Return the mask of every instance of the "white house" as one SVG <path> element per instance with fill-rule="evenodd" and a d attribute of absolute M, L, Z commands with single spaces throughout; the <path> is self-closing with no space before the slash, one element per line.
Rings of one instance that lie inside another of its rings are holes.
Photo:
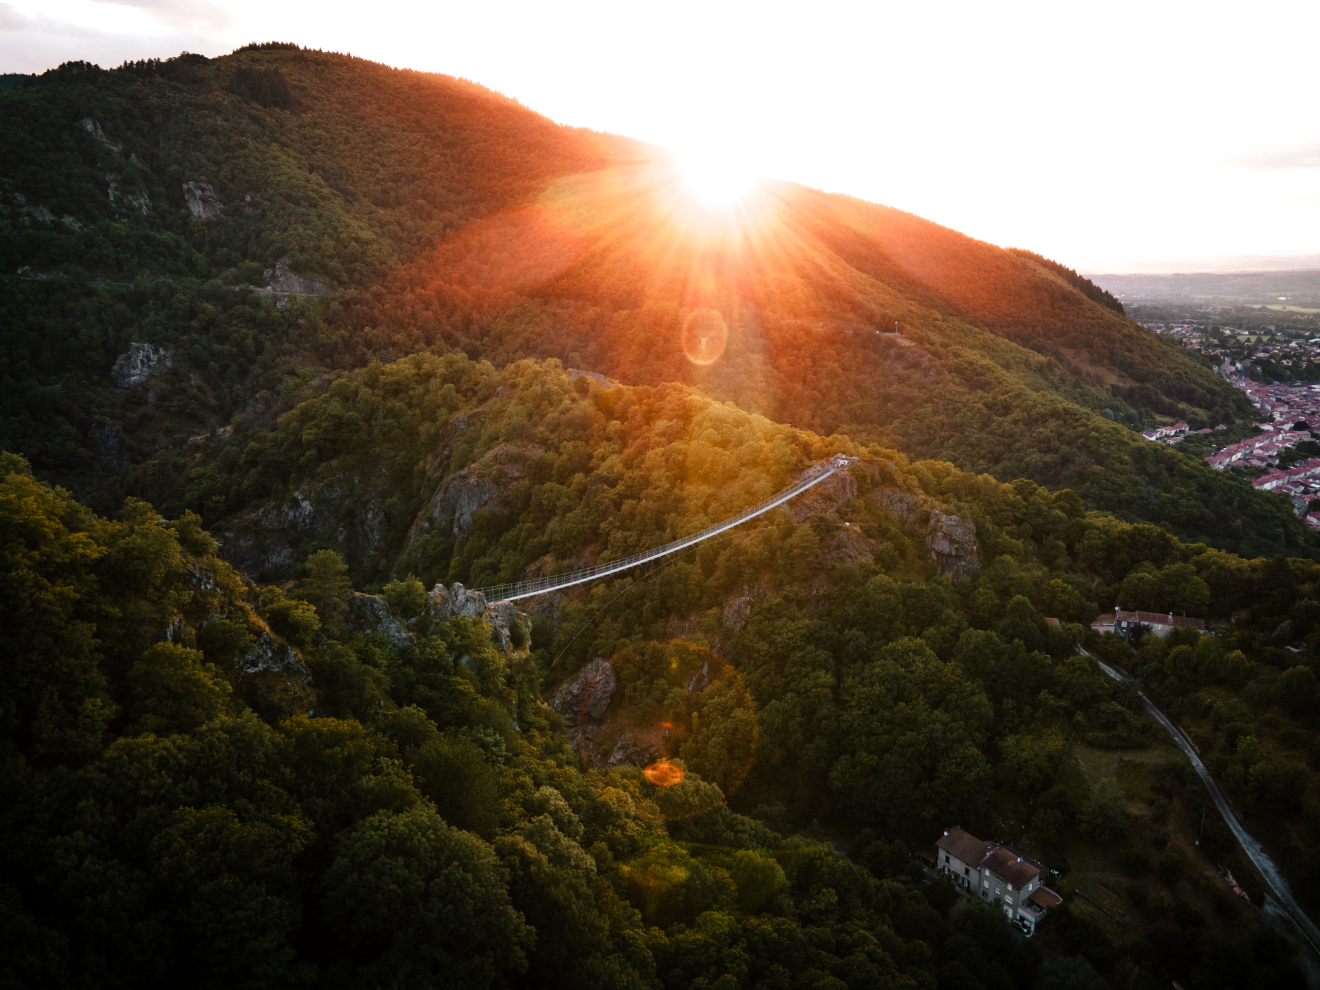
<path fill-rule="evenodd" d="M 1062 898 L 1042 883 L 1043 867 L 1009 848 L 978 839 L 954 825 L 937 841 L 934 851 L 936 871 L 949 874 L 965 892 L 979 896 L 987 902 L 998 903 L 1011 921 L 1030 935 L 1048 912 L 1062 903 Z"/>

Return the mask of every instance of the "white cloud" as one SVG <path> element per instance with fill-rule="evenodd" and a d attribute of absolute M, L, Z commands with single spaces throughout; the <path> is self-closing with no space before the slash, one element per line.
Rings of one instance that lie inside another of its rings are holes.
<path fill-rule="evenodd" d="M 10 3 L 0 3 L 0 31 L 7 32 L 28 30 L 31 26 L 33 21 Z"/>
<path fill-rule="evenodd" d="M 1260 149 L 1238 156 L 1234 163 L 1243 168 L 1268 170 L 1277 169 L 1320 168 L 1320 140 L 1314 140 L 1307 143 Z"/>
<path fill-rule="evenodd" d="M 139 9 L 161 23 L 175 29 L 205 33 L 220 31 L 232 25 L 236 19 L 234 13 L 206 0 L 94 0 L 94 2 Z"/>

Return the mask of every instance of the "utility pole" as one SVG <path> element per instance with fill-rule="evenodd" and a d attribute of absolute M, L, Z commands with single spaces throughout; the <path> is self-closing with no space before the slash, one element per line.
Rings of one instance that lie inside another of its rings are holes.
<path fill-rule="evenodd" d="M 1194 843 L 1195 846 L 1199 847 L 1200 839 L 1202 835 L 1207 806 L 1203 805 L 1203 814 L 1200 825 L 1198 829 L 1198 836 Z"/>
<path fill-rule="evenodd" d="M 1091 900 L 1094 870 L 1094 861 L 1092 857 L 1090 862 L 1090 866 L 1088 880 L 1088 887 L 1087 896 L 1088 900 Z"/>

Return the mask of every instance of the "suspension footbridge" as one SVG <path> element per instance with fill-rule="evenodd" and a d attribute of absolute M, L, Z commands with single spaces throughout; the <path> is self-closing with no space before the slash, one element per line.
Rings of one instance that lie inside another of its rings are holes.
<path fill-rule="evenodd" d="M 764 501 L 738 514 L 695 533 L 650 550 L 624 558 L 563 574 L 478 589 L 488 602 L 511 601 L 535 596 L 621 573 L 688 548 L 734 528 L 781 505 L 847 467 L 859 458 L 840 454 L 808 470 L 792 484 Z"/>

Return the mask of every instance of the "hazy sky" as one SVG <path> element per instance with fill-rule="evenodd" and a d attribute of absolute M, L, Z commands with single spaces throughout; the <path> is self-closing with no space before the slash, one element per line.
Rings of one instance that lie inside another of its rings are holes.
<path fill-rule="evenodd" d="M 1212 266 L 1267 267 L 1304 255 L 1320 256 L 1320 122 L 1315 57 L 1320 2 L 1258 2 L 890 3 L 544 2 L 258 2 L 254 0 L 0 0 L 0 71 L 39 71 L 79 57 L 108 67 L 127 59 L 170 56 L 184 50 L 219 56 L 250 40 L 287 40 L 392 64 L 464 76 L 507 94 L 559 122 L 622 133 L 692 154 L 739 160 L 758 173 L 893 205 L 998 244 L 1027 247 L 1079 268 L 1096 271 L 1170 270 Z M 1250 256 L 1270 256 L 1276 262 L 1253 266 Z"/>

